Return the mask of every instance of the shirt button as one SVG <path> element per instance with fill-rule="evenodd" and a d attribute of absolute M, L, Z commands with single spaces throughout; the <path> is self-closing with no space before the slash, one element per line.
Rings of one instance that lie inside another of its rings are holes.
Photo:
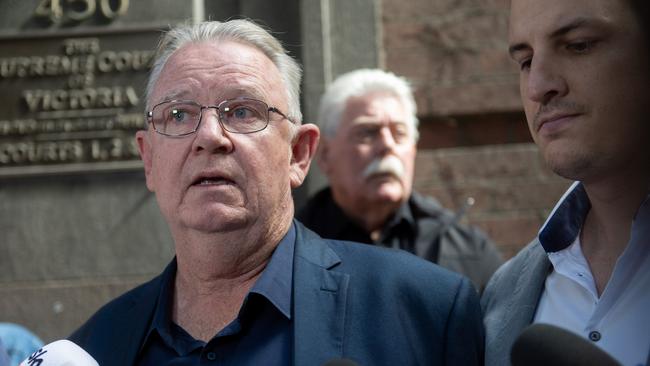
<path fill-rule="evenodd" d="M 212 361 L 216 360 L 217 356 L 216 353 L 212 352 L 208 352 L 206 355 L 207 359 L 211 361 Z"/>
<path fill-rule="evenodd" d="M 597 331 L 591 331 L 589 334 L 589 339 L 594 342 L 598 342 L 601 338 L 601 333 Z"/>

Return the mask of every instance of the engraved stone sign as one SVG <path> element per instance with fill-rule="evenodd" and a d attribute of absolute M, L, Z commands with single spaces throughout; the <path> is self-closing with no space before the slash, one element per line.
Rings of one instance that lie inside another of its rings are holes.
<path fill-rule="evenodd" d="M 152 45 L 155 45 L 160 32 L 153 30 L 129 30 L 104 32 L 50 36 L 29 38 L 20 37 L 0 38 L 0 101 L 3 111 L 0 117 L 0 175 L 99 170 L 139 167 L 137 147 L 133 138 L 133 131 L 145 125 L 142 93 L 153 54 Z"/>

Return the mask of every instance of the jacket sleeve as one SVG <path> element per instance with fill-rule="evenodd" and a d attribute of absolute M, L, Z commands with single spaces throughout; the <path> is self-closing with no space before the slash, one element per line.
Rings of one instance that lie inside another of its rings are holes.
<path fill-rule="evenodd" d="M 483 365 L 484 359 L 484 332 L 479 301 L 476 291 L 470 282 L 466 278 L 462 278 L 450 314 L 447 324 L 446 335 L 445 360 L 445 365 Z"/>

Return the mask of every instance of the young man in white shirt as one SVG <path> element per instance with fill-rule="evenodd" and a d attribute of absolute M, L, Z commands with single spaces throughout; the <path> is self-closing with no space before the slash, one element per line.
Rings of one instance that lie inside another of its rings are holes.
<path fill-rule="evenodd" d="M 531 134 L 548 166 L 559 175 L 576 181 L 560 201 L 534 241 L 498 271 L 487 286 L 482 301 L 486 331 L 486 365 L 508 365 L 511 346 L 524 327 L 531 323 L 546 323 L 562 327 L 584 337 L 625 365 L 646 365 L 650 359 L 650 148 L 650 124 L 647 120 L 650 106 L 650 51 L 648 44 L 646 1 L 632 0 L 511 0 L 509 53 L 520 69 L 520 91 Z"/>

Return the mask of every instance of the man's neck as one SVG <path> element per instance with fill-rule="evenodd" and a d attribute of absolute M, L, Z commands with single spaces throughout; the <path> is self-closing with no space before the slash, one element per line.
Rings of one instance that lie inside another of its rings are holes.
<path fill-rule="evenodd" d="M 202 340 L 206 342 L 236 318 L 246 296 L 265 268 L 268 261 L 259 264 L 259 266 L 237 276 L 225 278 L 204 278 L 194 276 L 196 271 L 189 273 L 177 272 L 174 285 L 174 296 L 172 317 L 174 321 L 196 339 Z"/>
<path fill-rule="evenodd" d="M 337 202 L 338 205 L 349 218 L 360 226 L 366 231 L 373 241 L 377 241 L 383 228 L 389 219 L 392 217 L 402 204 L 401 202 L 395 203 L 391 202 L 375 204 L 370 204 L 362 206 L 358 204 L 354 204 L 354 207 L 348 207 L 348 205 Z"/>
<path fill-rule="evenodd" d="M 289 223 L 273 230 L 265 230 L 262 234 L 253 229 L 236 232 L 209 235 L 209 240 L 202 235 L 193 235 L 181 241 L 176 238 L 177 272 L 174 287 L 173 320 L 196 339 L 208 340 L 236 318 L 245 297 L 266 267 L 275 249 L 291 224 Z"/>
<path fill-rule="evenodd" d="M 637 176 L 630 176 L 626 177 L 611 177 L 595 182 L 583 182 L 592 207 L 585 218 L 581 234 L 581 247 L 591 269 L 599 296 L 603 292 L 611 276 L 617 260 L 626 248 L 629 241 L 632 223 L 635 215 L 641 203 L 648 193 L 648 179 L 641 179 Z"/>

